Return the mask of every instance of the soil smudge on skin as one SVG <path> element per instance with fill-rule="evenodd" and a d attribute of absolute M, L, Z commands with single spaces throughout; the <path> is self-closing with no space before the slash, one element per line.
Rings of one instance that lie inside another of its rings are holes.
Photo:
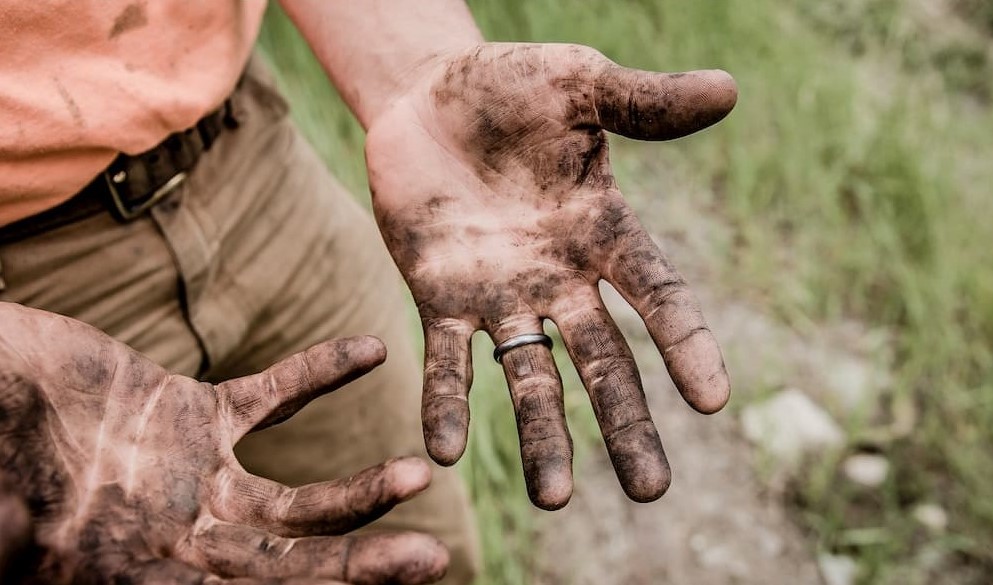
<path fill-rule="evenodd" d="M 148 22 L 144 3 L 135 3 L 127 6 L 116 18 L 108 34 L 108 39 L 112 40 L 124 33 L 147 26 Z"/>
<path fill-rule="evenodd" d="M 52 77 L 53 81 L 59 94 L 72 118 L 75 124 L 81 128 L 86 126 L 85 120 L 77 103 L 61 81 L 56 77 Z"/>

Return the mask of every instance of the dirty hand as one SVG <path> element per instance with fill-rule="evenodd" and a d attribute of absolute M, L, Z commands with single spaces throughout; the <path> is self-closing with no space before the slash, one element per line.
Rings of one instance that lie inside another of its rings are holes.
<path fill-rule="evenodd" d="M 627 496 L 640 502 L 659 498 L 669 486 L 670 472 L 629 347 L 603 305 L 596 284 L 604 278 L 641 314 L 683 398 L 700 413 L 717 412 L 729 398 L 729 382 L 718 346 L 707 327 L 695 297 L 625 203 L 610 171 L 606 130 L 636 139 L 667 140 L 693 133 L 722 119 L 736 103 L 736 85 L 724 71 L 705 71 L 671 75 L 621 68 L 591 48 L 571 45 L 493 44 L 436 58 L 415 72 L 417 79 L 370 125 L 366 149 L 375 214 L 385 241 L 411 289 L 423 322 L 426 350 L 422 416 L 428 452 L 441 464 L 454 464 L 465 448 L 469 418 L 467 396 L 472 377 L 470 338 L 475 330 L 486 330 L 497 344 L 521 334 L 541 333 L 543 318 L 555 323 L 588 392 L 616 472 Z M 550 350 L 540 343 L 509 350 L 501 359 L 516 412 L 528 494 L 537 506 L 551 510 L 567 504 L 572 491 L 572 447 L 565 420 L 561 383 Z"/>
<path fill-rule="evenodd" d="M 344 535 L 426 488 L 431 470 L 420 459 L 396 459 L 345 480 L 291 488 L 247 473 L 235 459 L 231 446 L 250 430 L 282 421 L 312 400 L 382 363 L 386 350 L 376 338 L 360 337 L 326 342 L 287 359 L 260 374 L 213 385 L 168 373 L 141 355 L 92 328 L 74 320 L 12 304 L 0 303 L 0 478 L 25 498 L 34 528 L 32 554 L 20 558 L 31 567 L 12 567 L 31 583 L 201 584 L 206 583 L 426 583 L 439 579 L 447 564 L 447 552 L 435 538 L 411 532 L 365 536 Z M 0 546 L 23 546 L 16 534 Z"/>

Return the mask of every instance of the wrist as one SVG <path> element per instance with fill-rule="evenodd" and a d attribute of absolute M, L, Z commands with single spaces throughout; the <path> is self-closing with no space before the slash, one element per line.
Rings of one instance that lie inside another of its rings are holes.
<path fill-rule="evenodd" d="M 395 99 L 417 84 L 433 62 L 443 57 L 483 42 L 483 38 L 463 0 L 420 0 L 416 2 L 397 2 L 393 0 L 364 0 L 360 2 L 317 0 L 281 0 L 281 4 L 303 35 L 342 97 L 366 129 Z"/>
<path fill-rule="evenodd" d="M 368 99 L 362 100 L 356 109 L 356 114 L 366 129 L 370 128 L 383 113 L 389 110 L 392 105 L 406 96 L 414 95 L 421 91 L 428 91 L 435 80 L 444 76 L 449 63 L 461 56 L 481 46 L 485 41 L 479 36 L 450 41 L 441 46 L 433 48 L 430 53 L 410 58 L 398 57 L 394 62 L 398 64 L 394 69 L 396 73 L 390 78 L 388 83 L 382 85 L 377 93 L 367 95 Z M 426 86 L 421 90 L 418 86 Z"/>

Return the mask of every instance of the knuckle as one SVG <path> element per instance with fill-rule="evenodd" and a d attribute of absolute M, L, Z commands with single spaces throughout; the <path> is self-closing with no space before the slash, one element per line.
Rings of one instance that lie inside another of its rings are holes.
<path fill-rule="evenodd" d="M 463 376 L 466 369 L 466 364 L 462 357 L 449 354 L 436 354 L 426 358 L 424 368 L 425 375 L 445 377 L 454 376 Z"/>
<path fill-rule="evenodd" d="M 435 392 L 425 393 L 422 399 L 422 416 L 425 420 L 424 424 L 427 425 L 436 422 L 436 417 L 443 417 L 453 412 L 465 412 L 468 408 L 468 400 L 467 396 L 458 391 L 450 393 Z"/>
<path fill-rule="evenodd" d="M 678 304 L 684 304 L 689 293 L 688 287 L 686 282 L 682 277 L 674 276 L 673 277 L 665 278 L 650 286 L 645 298 L 649 304 L 653 306 L 660 306 Z"/>
<path fill-rule="evenodd" d="M 291 516 L 291 512 L 294 508 L 299 491 L 295 488 L 284 488 L 279 490 L 275 496 L 271 512 L 275 520 L 281 522 L 286 522 Z"/>
<path fill-rule="evenodd" d="M 467 392 L 470 380 L 469 372 L 465 368 L 458 365 L 433 363 L 425 366 L 424 373 L 424 388 L 425 396 L 436 396 L 440 397 L 461 395 Z"/>
<path fill-rule="evenodd" d="M 612 354 L 607 354 L 595 358 L 587 362 L 584 369 L 587 377 L 593 387 L 599 387 L 606 381 L 616 377 L 628 378 L 631 372 L 636 371 L 636 364 L 633 358 L 628 355 Z"/>
<path fill-rule="evenodd" d="M 644 297 L 643 304 L 647 309 L 645 316 L 646 322 L 654 319 L 671 320 L 680 315 L 685 323 L 688 317 L 695 320 L 703 318 L 698 302 L 684 280 L 680 277 L 673 277 L 664 279 L 650 286 Z"/>
<path fill-rule="evenodd" d="M 672 342 L 662 351 L 665 355 L 686 345 L 694 338 L 699 335 L 711 335 L 710 328 L 705 325 L 699 325 L 689 329 L 675 337 Z"/>
<path fill-rule="evenodd" d="M 550 364 L 540 368 L 528 366 L 504 366 L 505 375 L 513 393 L 518 394 L 543 393 L 556 390 L 562 385 L 554 366 Z"/>
<path fill-rule="evenodd" d="M 547 386 L 519 396 L 517 400 L 518 419 L 523 424 L 541 420 L 560 420 L 564 413 L 562 403 L 555 394 L 549 392 Z"/>
<path fill-rule="evenodd" d="M 614 441 L 619 439 L 623 439 L 624 435 L 633 434 L 639 435 L 656 432 L 654 425 L 650 418 L 644 416 L 640 416 L 628 421 L 621 422 L 604 432 L 604 438 L 608 445 L 613 445 Z"/>

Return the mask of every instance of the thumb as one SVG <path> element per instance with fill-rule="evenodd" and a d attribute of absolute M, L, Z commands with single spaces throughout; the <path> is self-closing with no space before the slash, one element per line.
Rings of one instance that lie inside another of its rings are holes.
<path fill-rule="evenodd" d="M 715 124 L 728 115 L 737 102 L 737 87 L 733 77 L 721 70 L 705 70 L 682 73 L 660 73 L 627 68 L 604 58 L 601 65 L 588 70 L 591 108 L 580 108 L 587 118 L 579 123 L 595 125 L 614 133 L 639 140 L 669 140 L 686 136 Z"/>

